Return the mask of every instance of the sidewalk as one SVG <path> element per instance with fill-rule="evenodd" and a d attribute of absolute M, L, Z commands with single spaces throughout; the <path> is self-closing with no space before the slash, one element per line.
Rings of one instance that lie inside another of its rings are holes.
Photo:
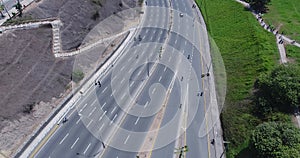
<path fill-rule="evenodd" d="M 25 10 L 27 6 L 31 4 L 34 0 L 22 0 L 24 1 L 20 2 L 22 6 L 25 6 Z M 9 19 L 9 15 L 4 11 L 3 10 L 3 15 L 6 17 L 2 19 L 0 21 L 0 26 Z M 11 16 L 12 16 L 12 13 L 17 13 L 17 10 L 14 8 L 9 9 L 8 7 L 8 11 Z"/>

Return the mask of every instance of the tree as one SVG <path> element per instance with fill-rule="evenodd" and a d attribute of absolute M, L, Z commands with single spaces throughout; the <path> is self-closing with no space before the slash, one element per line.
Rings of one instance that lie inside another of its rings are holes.
<path fill-rule="evenodd" d="M 255 84 L 255 88 L 258 88 L 255 94 L 259 112 L 265 115 L 270 112 L 278 110 L 285 112 L 293 112 L 300 104 L 300 70 L 299 66 L 295 65 L 281 65 L 273 70 L 272 73 L 260 75 Z"/>
<path fill-rule="evenodd" d="M 258 13 L 265 13 L 267 12 L 267 8 L 266 5 L 271 1 L 269 0 L 250 0 L 250 3 L 249 3 L 252 9 L 253 9 Z"/>
<path fill-rule="evenodd" d="M 83 79 L 84 77 L 84 73 L 83 72 L 79 70 L 75 70 L 72 74 L 72 80 L 77 83 Z"/>
<path fill-rule="evenodd" d="M 281 157 L 290 158 L 299 157 L 300 153 L 299 154 L 300 148 L 300 130 L 298 129 L 294 126 L 290 124 L 284 123 L 269 122 L 265 122 L 265 123 L 258 125 L 251 135 L 251 139 L 250 140 L 251 146 L 257 153 L 258 157 L 264 157 L 283 158 Z"/>
<path fill-rule="evenodd" d="M 20 0 L 18 0 L 16 5 L 15 6 L 15 7 L 18 11 L 19 12 L 19 16 L 22 17 L 22 6 L 20 2 L 18 1 Z"/>

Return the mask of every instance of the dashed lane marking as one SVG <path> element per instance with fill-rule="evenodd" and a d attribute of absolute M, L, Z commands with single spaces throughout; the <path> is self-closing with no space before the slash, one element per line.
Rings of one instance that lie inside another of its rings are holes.
<path fill-rule="evenodd" d="M 137 124 L 140 118 L 139 116 L 135 122 L 135 126 Z"/>
<path fill-rule="evenodd" d="M 124 142 L 124 144 L 126 144 L 128 140 L 130 137 L 130 136 L 129 134 Z"/>
<path fill-rule="evenodd" d="M 91 144 L 90 142 L 89 144 L 85 150 L 83 154 L 85 154 L 89 148 Z"/>
<path fill-rule="evenodd" d="M 78 141 L 79 140 L 79 136 L 72 145 L 71 148 L 72 149 Z"/>
<path fill-rule="evenodd" d="M 106 110 L 99 119 L 98 121 L 100 121 L 107 112 Z"/>
<path fill-rule="evenodd" d="M 68 137 L 69 133 L 67 133 L 62 140 L 61 140 L 59 144 L 62 144 L 67 137 Z"/>

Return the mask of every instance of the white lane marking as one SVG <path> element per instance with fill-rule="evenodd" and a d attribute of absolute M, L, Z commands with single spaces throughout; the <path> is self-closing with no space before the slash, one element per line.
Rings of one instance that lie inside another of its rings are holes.
<path fill-rule="evenodd" d="M 155 87 L 152 91 L 152 93 L 153 95 L 156 89 Z"/>
<path fill-rule="evenodd" d="M 115 94 L 115 91 L 117 90 L 113 90 L 112 93 L 113 94 Z"/>
<path fill-rule="evenodd" d="M 187 41 L 185 39 L 185 45 L 184 43 L 185 47 L 187 45 Z"/>
<path fill-rule="evenodd" d="M 91 105 L 94 106 L 94 104 L 95 104 L 97 100 L 94 100 Z"/>
<path fill-rule="evenodd" d="M 132 84 L 131 82 L 130 86 L 131 88 L 134 83 L 134 81 L 132 81 Z"/>
<path fill-rule="evenodd" d="M 113 81 L 115 80 L 117 76 L 116 76 L 112 78 L 112 82 Z"/>
<path fill-rule="evenodd" d="M 83 111 L 87 105 L 86 103 L 83 107 L 82 109 L 81 107 L 81 111 L 80 109 L 79 113 Z"/>
<path fill-rule="evenodd" d="M 103 123 L 99 130 L 100 132 L 104 126 L 104 125 Z"/>
<path fill-rule="evenodd" d="M 125 78 L 124 77 L 121 81 L 121 84 L 124 82 Z"/>
<path fill-rule="evenodd" d="M 140 118 L 139 116 L 135 122 L 135 126 L 137 124 Z"/>
<path fill-rule="evenodd" d="M 125 96 L 125 93 L 124 93 L 121 98 L 121 100 L 123 100 Z"/>
<path fill-rule="evenodd" d="M 89 148 L 91 144 L 90 142 L 89 144 L 85 150 L 83 154 L 85 154 Z"/>
<path fill-rule="evenodd" d="M 71 113 L 70 115 L 69 113 L 69 117 L 73 116 L 71 115 L 77 110 L 73 110 Z"/>
<path fill-rule="evenodd" d="M 97 108 L 95 106 L 91 112 L 90 112 L 88 116 L 91 116 L 93 113 Z"/>
<path fill-rule="evenodd" d="M 113 118 L 110 123 L 110 125 L 113 123 L 117 116 L 117 113 Z"/>
<path fill-rule="evenodd" d="M 126 67 L 124 66 L 122 66 L 121 71 Z"/>
<path fill-rule="evenodd" d="M 102 107 L 103 109 L 106 104 L 106 102 L 105 102 Z"/>
<path fill-rule="evenodd" d="M 76 105 L 79 101 L 81 97 L 77 99 L 73 104 L 74 105 Z M 89 90 L 92 86 L 88 89 Z M 85 95 L 84 93 L 83 96 Z"/>
<path fill-rule="evenodd" d="M 148 105 L 148 101 L 147 101 L 144 107 L 145 109 Z"/>
<path fill-rule="evenodd" d="M 60 142 L 59 144 L 62 144 L 64 140 L 68 137 L 69 133 L 68 132 Z"/>
<path fill-rule="evenodd" d="M 92 120 L 91 119 L 87 126 L 87 127 L 91 126 L 89 125 L 94 121 Z"/>
<path fill-rule="evenodd" d="M 106 87 L 101 93 L 101 94 L 105 92 L 108 87 Z"/>
<path fill-rule="evenodd" d="M 76 124 L 78 124 L 80 120 L 80 117 L 76 122 Z"/>
<path fill-rule="evenodd" d="M 162 37 L 163 36 L 159 36 L 157 41 L 160 41 Z"/>
<path fill-rule="evenodd" d="M 136 75 L 139 76 L 140 75 L 142 71 L 140 70 L 138 74 Z"/>
<path fill-rule="evenodd" d="M 159 81 L 160 82 L 162 78 L 162 76 L 160 76 Z"/>
<path fill-rule="evenodd" d="M 130 136 L 129 134 L 124 142 L 124 144 L 126 144 L 128 140 L 130 137 Z"/>
<path fill-rule="evenodd" d="M 177 44 L 177 38 L 175 41 L 175 44 Z"/>
<path fill-rule="evenodd" d="M 171 59 L 171 55 L 168 60 L 170 63 Z"/>
<path fill-rule="evenodd" d="M 114 95 L 111 93 L 110 97 L 112 97 Z"/>
<path fill-rule="evenodd" d="M 106 110 L 99 119 L 99 122 L 107 112 Z"/>
<path fill-rule="evenodd" d="M 78 141 L 79 140 L 79 136 L 75 141 L 71 147 L 71 150 L 73 148 Z"/>
<path fill-rule="evenodd" d="M 117 107 L 115 106 L 113 110 L 112 109 L 111 114 L 115 111 Z"/>
<path fill-rule="evenodd" d="M 164 69 L 164 73 L 166 71 L 167 67 L 165 67 Z"/>
<path fill-rule="evenodd" d="M 151 36 L 150 41 L 152 41 L 153 40 L 153 36 Z"/>
<path fill-rule="evenodd" d="M 149 31 L 148 28 L 147 30 L 146 28 L 146 35 Z"/>

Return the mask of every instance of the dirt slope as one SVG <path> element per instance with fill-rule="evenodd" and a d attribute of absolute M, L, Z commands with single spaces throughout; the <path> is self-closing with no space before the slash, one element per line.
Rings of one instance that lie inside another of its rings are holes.
<path fill-rule="evenodd" d="M 47 116 L 56 107 L 66 90 L 71 80 L 71 75 L 73 68 L 74 58 L 59 59 L 54 57 L 52 53 L 52 31 L 50 26 L 40 28 L 27 30 L 9 31 L 0 35 L 0 98 L 1 96 L 0 105 L 0 158 L 2 154 L 10 157 L 18 147 Z M 101 6 L 93 3 L 92 0 L 44 0 L 35 3 L 24 12 L 24 16 L 40 19 L 58 17 L 63 23 L 61 31 L 63 50 L 73 49 L 79 46 L 84 38 L 90 30 L 102 20 L 114 13 L 126 9 L 127 6 L 134 7 L 137 0 L 122 0 L 127 5 L 120 5 L 121 0 L 102 0 Z"/>
<path fill-rule="evenodd" d="M 135 0 L 118 0 L 44 0 L 39 3 L 37 7 L 27 12 L 25 15 L 30 16 L 35 19 L 35 18 L 40 19 L 57 17 L 64 23 L 61 29 L 62 45 L 63 50 L 73 49 L 79 46 L 84 38 L 91 29 L 97 24 L 104 19 L 115 13 L 129 8 L 125 7 L 134 7 L 136 3 Z M 100 1 L 101 5 L 93 3 L 93 1 Z"/>
<path fill-rule="evenodd" d="M 70 73 L 72 69 L 72 59 L 70 58 L 65 60 L 61 59 L 55 59 L 51 52 L 52 45 L 51 41 L 52 33 L 51 29 L 47 28 L 37 28 L 39 29 L 21 30 L 8 32 L 0 36 L 0 48 L 1 52 L 0 63 L 0 99 L 1 97 L 0 104 L 1 109 L 0 114 L 0 118 L 5 119 L 15 119 L 16 114 L 26 112 L 24 109 L 32 104 L 42 101 L 48 102 L 54 97 L 59 97 L 59 95 L 65 91 L 65 87 L 70 81 L 71 76 Z M 0 130 L 3 126 L 0 122 Z"/>

